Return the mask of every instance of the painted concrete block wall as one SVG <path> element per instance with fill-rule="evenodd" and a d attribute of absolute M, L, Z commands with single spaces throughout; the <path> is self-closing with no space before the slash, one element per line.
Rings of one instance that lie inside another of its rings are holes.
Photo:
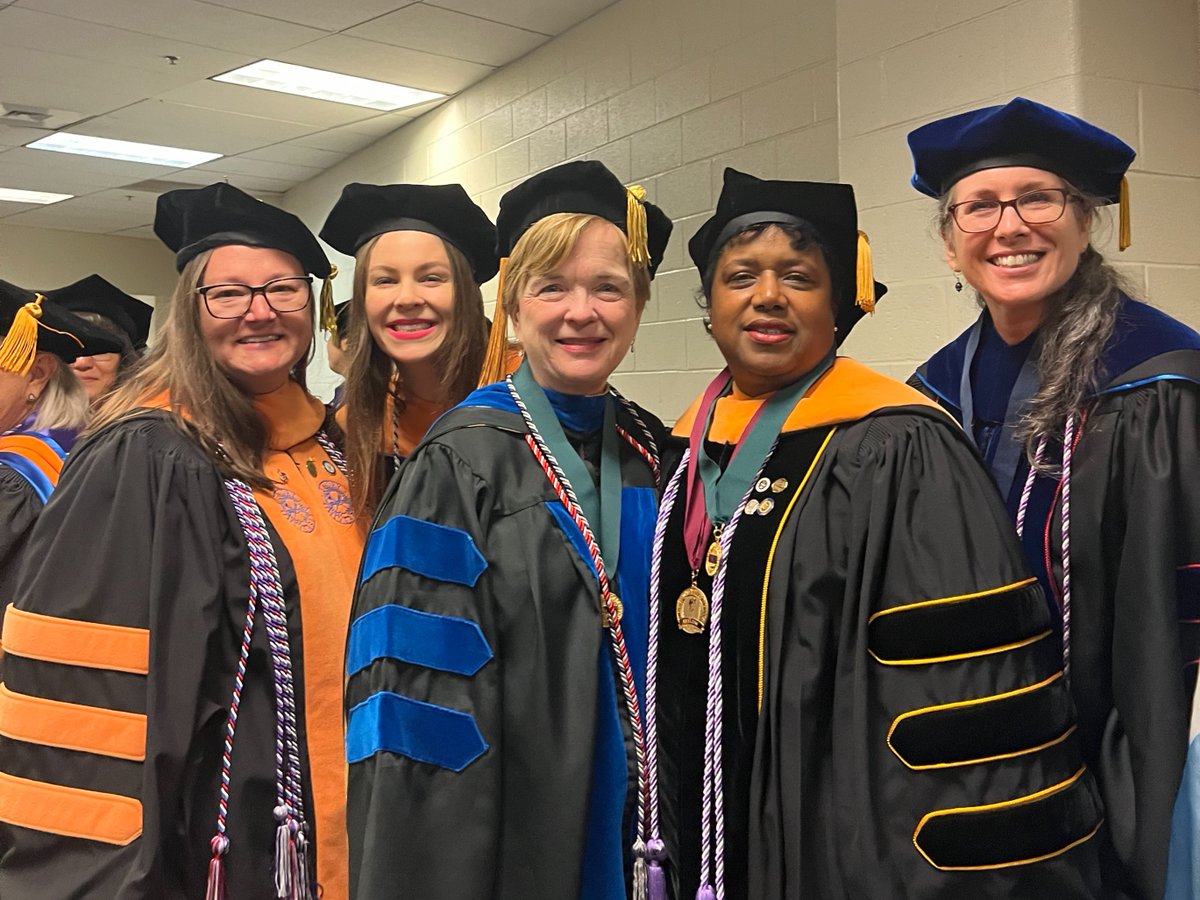
<path fill-rule="evenodd" d="M 637 342 L 615 380 L 620 389 L 671 422 L 721 363 L 694 298 L 699 279 L 685 252 L 686 241 L 711 211 L 727 164 L 763 177 L 845 181 L 855 184 L 863 227 L 871 235 L 878 277 L 892 287 L 875 316 L 860 323 L 844 350 L 900 379 L 972 320 L 976 310 L 967 293 L 955 294 L 933 227 L 934 204 L 908 187 L 911 166 L 905 132 L 931 118 L 1023 95 L 1085 116 L 1117 132 L 1140 151 L 1132 177 L 1134 246 L 1118 257 L 1110 239 L 1103 244 L 1139 292 L 1193 325 L 1200 325 L 1200 244 L 1195 223 L 1200 206 L 1200 104 L 1198 10 L 1193 0 L 909 0 L 903 4 L 856 0 L 623 0 L 286 196 L 285 204 L 317 229 L 347 181 L 461 183 L 493 217 L 503 192 L 540 169 L 574 158 L 602 159 L 625 183 L 640 182 L 676 223 Z M 339 258 L 338 299 L 349 297 L 352 261 Z M 325 372 L 313 382 L 329 393 L 335 380 Z"/>
<path fill-rule="evenodd" d="M 627 183 L 639 182 L 675 221 L 675 229 L 634 349 L 613 381 L 622 392 L 672 421 L 723 363 L 702 326 L 702 312 L 694 298 L 699 279 L 686 254 L 685 243 L 711 211 L 727 164 L 763 177 L 833 180 L 838 174 L 835 0 L 653 0 L 623 0 L 409 125 L 287 195 L 285 204 L 317 229 L 347 181 L 461 183 L 492 217 L 504 192 L 538 170 L 574 158 L 600 159 Z M 349 297 L 352 260 L 338 257 L 337 299 Z M 323 371 L 311 381 L 328 394 L 336 380 Z M 494 298 L 495 283 L 484 287 L 486 300 Z"/>
<path fill-rule="evenodd" d="M 1154 0 L 1142 5 L 1111 0 L 917 0 L 891 8 L 866 0 L 837 0 L 840 179 L 856 185 L 863 226 L 872 236 L 878 275 L 892 287 L 876 318 L 859 326 L 844 350 L 899 378 L 969 324 L 978 312 L 969 291 L 957 294 L 934 231 L 935 203 L 907 186 L 912 163 L 903 137 L 914 127 L 938 117 L 1022 95 L 1078 114 L 1119 135 L 1139 152 L 1130 174 L 1133 246 L 1121 254 L 1116 250 L 1116 210 L 1104 211 L 1096 238 L 1099 247 L 1127 278 L 1135 292 L 1195 327 L 1200 327 L 1200 244 L 1196 222 L 1200 199 L 1200 105 L 1198 8 L 1194 0 Z"/>
<path fill-rule="evenodd" d="M 0 224 L 0 278 L 31 289 L 47 289 L 59 287 L 94 273 L 99 273 L 130 294 L 153 296 L 164 302 L 172 294 L 177 278 L 172 255 L 158 240 Z"/>

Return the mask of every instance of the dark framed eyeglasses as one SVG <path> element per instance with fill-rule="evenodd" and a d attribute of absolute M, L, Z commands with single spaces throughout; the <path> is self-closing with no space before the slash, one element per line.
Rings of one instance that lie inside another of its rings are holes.
<path fill-rule="evenodd" d="M 201 286 L 197 290 L 204 302 L 209 314 L 215 318 L 226 319 L 240 318 L 249 312 L 255 294 L 261 293 L 269 306 L 277 313 L 295 312 L 304 309 L 311 300 L 312 275 L 277 278 L 257 286 L 238 283 L 223 283 Z"/>
<path fill-rule="evenodd" d="M 949 205 L 948 210 L 959 229 L 967 233 L 979 233 L 989 231 L 998 225 L 1006 208 L 1011 206 L 1027 225 L 1049 224 L 1058 220 L 1063 216 L 1068 200 L 1078 199 L 1078 195 L 1064 188 L 1045 188 L 1027 192 L 1013 199 L 1003 201 L 992 199 L 972 199 Z"/>

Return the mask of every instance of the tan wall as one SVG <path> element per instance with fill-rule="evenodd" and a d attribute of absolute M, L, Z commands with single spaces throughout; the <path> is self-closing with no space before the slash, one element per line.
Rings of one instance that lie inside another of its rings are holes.
<path fill-rule="evenodd" d="M 94 273 L 99 274 L 129 294 L 166 298 L 170 296 L 176 281 L 173 256 L 156 240 L 0 224 L 0 279 L 33 289 L 49 289 L 62 286 Z"/>
<path fill-rule="evenodd" d="M 1140 151 L 1132 176 L 1134 246 L 1117 260 L 1139 290 L 1147 289 L 1154 303 L 1200 326 L 1200 246 L 1193 223 L 1200 207 L 1200 85 L 1197 79 L 1197 6 L 1192 0 L 1008 0 L 912 0 L 903 4 L 864 0 L 624 0 L 286 196 L 285 204 L 317 229 L 347 181 L 461 183 L 494 216 L 502 192 L 538 170 L 572 158 L 600 158 L 625 182 L 641 182 L 677 224 L 633 353 L 614 380 L 629 395 L 671 421 L 721 363 L 692 298 L 699 279 L 684 253 L 686 241 L 712 209 L 726 164 L 762 177 L 848 181 L 856 186 L 864 227 L 871 235 L 879 277 L 893 288 L 875 316 L 859 325 L 845 350 L 901 379 L 970 322 L 976 312 L 966 295 L 956 295 L 931 228 L 933 203 L 910 188 L 906 131 L 935 117 L 1024 95 L 1088 117 L 1119 134 Z M 338 299 L 349 295 L 351 262 L 339 259 Z M 313 382 L 327 394 L 337 379 L 323 372 Z"/>

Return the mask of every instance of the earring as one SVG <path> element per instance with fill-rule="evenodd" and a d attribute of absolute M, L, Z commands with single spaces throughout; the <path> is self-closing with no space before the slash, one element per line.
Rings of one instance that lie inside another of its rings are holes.
<path fill-rule="evenodd" d="M 961 293 L 963 289 L 963 285 L 960 273 L 955 272 L 955 291 Z"/>
<path fill-rule="evenodd" d="M 630 353 L 634 353 L 636 348 L 636 342 L 634 341 L 635 342 L 631 342 L 629 350 Z"/>
<path fill-rule="evenodd" d="M 26 401 L 27 405 L 31 405 L 35 403 L 37 399 L 36 395 L 30 393 L 27 397 Z"/>

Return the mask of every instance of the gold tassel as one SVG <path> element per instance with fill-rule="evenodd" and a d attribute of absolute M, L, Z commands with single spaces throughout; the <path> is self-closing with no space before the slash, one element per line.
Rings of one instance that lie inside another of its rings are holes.
<path fill-rule="evenodd" d="M 332 338 L 336 339 L 337 333 L 336 313 L 334 307 L 332 284 L 338 273 L 337 266 L 331 264 L 329 273 L 323 281 L 320 296 L 319 321 L 321 329 L 329 334 Z"/>
<path fill-rule="evenodd" d="M 24 376 L 31 370 L 37 352 L 37 340 L 38 322 L 42 315 L 41 305 L 45 297 L 38 292 L 33 301 L 24 304 L 15 314 L 11 325 L 0 346 L 0 370 Z"/>
<path fill-rule="evenodd" d="M 1129 186 L 1127 177 L 1123 176 L 1120 183 L 1119 194 L 1119 251 L 1123 251 L 1131 245 L 1131 219 Z"/>
<path fill-rule="evenodd" d="M 491 329 L 478 383 L 481 387 L 504 379 L 507 373 L 506 364 L 508 349 L 507 316 L 503 306 L 503 296 L 504 276 L 508 258 L 500 258 L 498 274 L 495 310 L 493 316 Z"/>
<path fill-rule="evenodd" d="M 858 236 L 856 270 L 856 305 L 866 313 L 873 314 L 876 302 L 872 258 L 869 239 L 866 233 L 860 230 Z"/>
<path fill-rule="evenodd" d="M 644 203 L 646 196 L 646 190 L 641 185 L 634 185 L 627 188 L 627 208 L 626 215 L 628 254 L 631 262 L 644 268 L 648 268 L 650 261 L 648 245 L 648 231 L 647 218 Z"/>

